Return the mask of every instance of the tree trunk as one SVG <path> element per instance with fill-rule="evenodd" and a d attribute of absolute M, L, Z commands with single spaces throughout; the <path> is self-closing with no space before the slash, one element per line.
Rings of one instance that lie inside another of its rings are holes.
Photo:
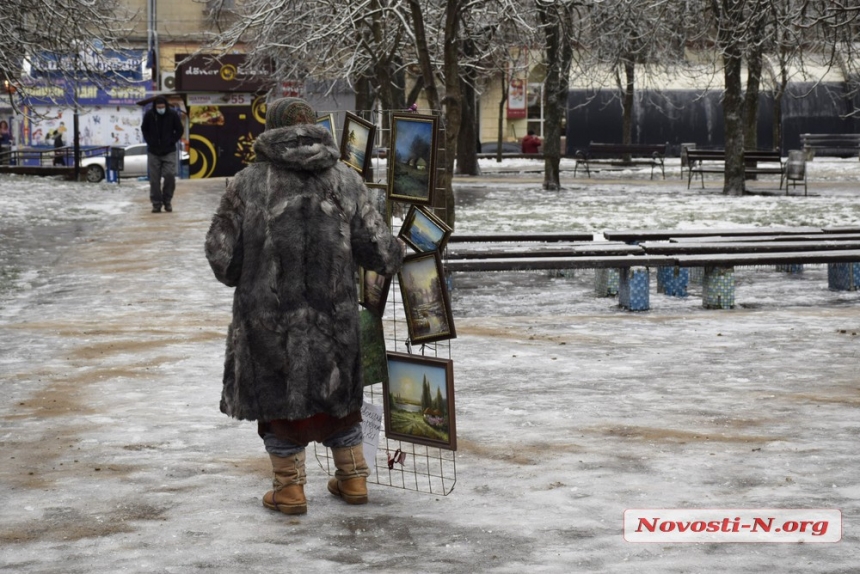
<path fill-rule="evenodd" d="M 782 150 L 782 95 L 775 93 L 773 102 L 772 123 L 772 137 L 775 149 Z"/>
<path fill-rule="evenodd" d="M 633 143 L 633 118 L 635 87 L 635 62 L 631 59 L 627 59 L 624 63 L 625 80 L 622 107 L 623 112 L 622 131 L 622 144 L 627 145 Z M 629 154 L 622 157 L 624 162 L 631 162 L 632 158 Z"/>
<path fill-rule="evenodd" d="M 537 3 L 537 10 L 545 35 L 547 71 L 544 87 L 545 105 L 544 140 L 542 147 L 545 161 L 543 190 L 560 190 L 561 127 L 567 107 L 569 76 L 573 53 L 572 43 L 567 40 L 566 31 L 570 30 L 572 25 L 572 15 L 568 6 L 564 5 Z"/>
<path fill-rule="evenodd" d="M 460 46 L 459 36 L 460 0 L 447 0 L 445 13 L 443 63 L 445 79 L 444 117 L 445 129 L 445 156 L 442 186 L 436 186 L 443 188 L 446 208 L 444 220 L 453 229 L 455 225 L 454 196 L 452 185 L 454 162 L 457 152 L 457 143 L 461 126 L 462 112 L 462 97 L 460 91 L 459 62 Z"/>
<path fill-rule="evenodd" d="M 723 100 L 723 109 L 725 132 L 725 176 L 723 192 L 728 195 L 742 195 L 744 191 L 744 178 L 745 174 L 744 157 L 744 138 L 743 109 L 744 103 L 741 77 L 742 59 L 736 49 L 729 47 L 723 57 L 725 84 L 725 90 Z"/>
<path fill-rule="evenodd" d="M 372 109 L 373 103 L 375 99 L 373 87 L 371 78 L 367 76 L 361 76 L 354 82 L 355 100 L 355 109 L 358 111 L 368 110 Z"/>
<path fill-rule="evenodd" d="M 502 160 L 502 146 L 504 134 L 504 117 L 505 105 L 508 99 L 509 87 L 506 73 L 504 71 L 501 73 L 502 91 L 502 98 L 500 99 L 499 106 L 497 129 L 497 146 L 496 161 L 500 163 Z"/>
<path fill-rule="evenodd" d="M 415 37 L 416 49 L 423 80 L 425 92 L 429 105 L 432 110 L 441 110 L 441 105 L 426 36 L 426 32 L 421 7 L 418 0 L 409 0 Z"/>
<path fill-rule="evenodd" d="M 477 176 L 480 172 L 477 157 L 478 149 L 480 145 L 478 133 L 477 98 L 474 86 L 476 80 L 474 71 L 470 71 L 467 76 L 460 81 L 460 86 L 462 97 L 462 121 L 458 138 L 456 170 L 458 174 Z M 464 54 L 468 57 L 474 55 L 475 50 L 474 43 L 467 39 L 463 44 Z"/>
<path fill-rule="evenodd" d="M 635 92 L 635 63 L 631 60 L 626 60 L 624 63 L 625 81 L 622 104 L 623 117 L 622 126 L 622 144 L 627 145 L 632 144 L 634 98 Z"/>
<path fill-rule="evenodd" d="M 456 169 L 458 174 L 476 176 L 480 174 L 477 156 L 479 143 L 478 130 L 478 122 L 476 106 L 477 101 L 473 84 L 466 82 L 462 82 L 461 87 L 463 100 L 462 113 L 462 122 L 458 140 Z"/>
<path fill-rule="evenodd" d="M 744 98 L 744 118 L 745 132 L 744 139 L 745 149 L 754 150 L 758 147 L 757 131 L 760 88 L 763 58 L 760 46 L 759 47 L 748 56 L 747 65 L 747 79 L 746 92 Z"/>

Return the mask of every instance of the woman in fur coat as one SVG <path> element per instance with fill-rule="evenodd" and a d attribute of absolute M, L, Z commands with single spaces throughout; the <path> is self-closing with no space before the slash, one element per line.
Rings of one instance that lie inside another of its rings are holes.
<path fill-rule="evenodd" d="M 232 324 L 228 328 L 221 411 L 236 419 L 255 420 L 273 464 L 274 488 L 262 497 L 265 507 L 288 514 L 305 514 L 305 448 L 310 441 L 320 441 L 332 451 L 337 470 L 327 489 L 350 504 L 366 504 L 368 467 L 363 457 L 360 408 L 363 402 L 356 281 L 356 265 L 390 276 L 400 270 L 405 246 L 395 238 L 371 203 L 359 174 L 341 162 L 330 132 L 316 124 L 316 112 L 300 98 L 285 98 L 268 104 L 265 130 L 255 142 L 256 162 L 237 174 L 223 196 L 206 238 L 205 252 L 217 280 L 234 289 Z"/>

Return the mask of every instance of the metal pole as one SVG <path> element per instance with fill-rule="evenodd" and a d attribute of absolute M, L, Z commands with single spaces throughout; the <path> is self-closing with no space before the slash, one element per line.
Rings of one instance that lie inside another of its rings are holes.
<path fill-rule="evenodd" d="M 78 54 L 76 51 L 74 71 L 73 98 L 74 111 L 73 116 L 73 132 L 74 178 L 75 182 L 80 180 L 80 154 L 79 119 L 78 88 Z"/>

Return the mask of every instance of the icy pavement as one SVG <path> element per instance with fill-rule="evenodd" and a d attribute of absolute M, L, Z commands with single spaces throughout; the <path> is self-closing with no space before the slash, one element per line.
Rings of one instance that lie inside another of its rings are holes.
<path fill-rule="evenodd" d="M 325 472 L 309 460 L 308 516 L 289 517 L 263 509 L 259 498 L 270 485 L 269 465 L 253 424 L 234 422 L 218 412 L 222 358 L 232 292 L 213 279 L 202 252 L 203 238 L 225 182 L 181 181 L 172 214 L 149 214 L 146 183 L 92 185 L 0 176 L 0 383 L 5 399 L 0 408 L 0 571 L 17 573 L 368 572 L 617 572 L 621 573 L 778 572 L 857 573 L 860 569 L 860 292 L 831 293 L 821 266 L 793 276 L 764 269 L 738 269 L 737 310 L 705 311 L 698 290 L 678 300 L 651 293 L 652 311 L 632 314 L 593 294 L 592 272 L 554 278 L 542 273 L 465 274 L 454 277 L 453 303 L 459 338 L 452 342 L 457 414 L 456 486 L 448 497 L 372 485 L 368 506 L 348 507 L 325 492 Z M 561 192 L 545 192 L 528 177 L 489 175 L 458 183 L 458 230 L 477 231 L 800 225 L 860 224 L 860 166 L 856 161 L 815 163 L 809 198 L 768 194 L 731 198 L 721 195 L 718 180 L 690 191 L 678 177 L 651 182 L 637 173 L 571 180 Z M 622 513 L 628 508 L 836 508 L 843 512 L 843 540 L 833 544 L 633 544 L 622 537 Z"/>

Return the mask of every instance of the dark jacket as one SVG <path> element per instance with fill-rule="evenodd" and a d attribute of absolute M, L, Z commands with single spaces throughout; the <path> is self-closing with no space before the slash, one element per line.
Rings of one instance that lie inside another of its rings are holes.
<path fill-rule="evenodd" d="M 163 116 L 158 114 L 154 106 L 144 114 L 141 129 L 149 153 L 160 156 L 175 152 L 177 143 L 183 135 L 183 126 L 179 114 L 168 106 Z"/>
<path fill-rule="evenodd" d="M 268 421 L 279 419 L 301 420 L 322 412 L 339 419 L 360 410 L 363 399 L 356 278 L 356 264 L 388 276 L 397 272 L 402 264 L 401 247 L 370 200 L 359 174 L 341 162 L 330 132 L 318 125 L 298 125 L 264 131 L 255 142 L 256 162 L 239 172 L 230 182 L 206 236 L 205 252 L 216 278 L 228 286 L 235 286 L 232 323 L 228 329 L 221 411 L 237 419 Z"/>

